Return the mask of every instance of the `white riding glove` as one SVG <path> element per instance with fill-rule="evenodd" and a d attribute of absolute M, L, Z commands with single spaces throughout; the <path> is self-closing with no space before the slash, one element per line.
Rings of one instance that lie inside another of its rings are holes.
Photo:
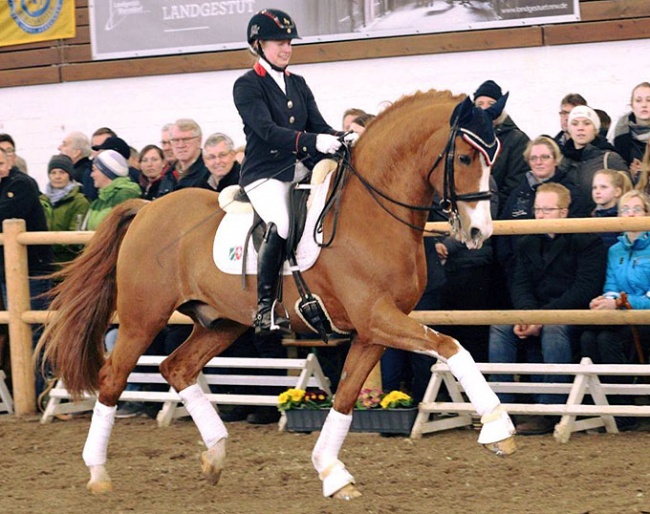
<path fill-rule="evenodd" d="M 332 154 L 336 152 L 340 147 L 342 143 L 337 137 L 329 134 L 318 134 L 316 141 L 316 148 L 320 153 L 327 154 Z"/>
<path fill-rule="evenodd" d="M 343 139 L 345 143 L 347 143 L 351 148 L 355 145 L 358 140 L 360 136 L 358 133 L 354 132 L 349 132 L 351 133 L 346 134 Z"/>

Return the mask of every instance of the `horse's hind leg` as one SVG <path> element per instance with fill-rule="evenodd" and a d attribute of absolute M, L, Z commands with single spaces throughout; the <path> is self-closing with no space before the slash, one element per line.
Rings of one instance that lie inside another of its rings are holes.
<path fill-rule="evenodd" d="M 104 493 L 112 490 L 112 483 L 105 467 L 107 458 L 107 449 L 114 422 L 117 402 L 126 385 L 128 376 L 135 366 L 139 357 L 146 349 L 155 335 L 162 327 L 151 326 L 147 327 L 141 324 L 134 324 L 124 321 L 118 332 L 118 340 L 111 354 L 100 370 L 100 387 L 97 401 L 93 411 L 91 424 L 82 455 L 91 476 L 86 488 L 94 494 Z"/>
<path fill-rule="evenodd" d="M 207 480 L 214 485 L 218 482 L 225 463 L 227 429 L 207 397 L 196 382 L 198 375 L 208 361 L 214 356 L 219 354 L 250 327 L 227 320 L 222 320 L 215 331 L 196 325 L 189 339 L 173 352 L 160 366 L 161 372 L 167 380 L 177 391 L 184 405 L 198 428 L 207 449 L 201 456 L 202 471 Z"/>
<path fill-rule="evenodd" d="M 351 347 L 347 357 L 333 406 L 325 422 L 320 435 L 312 453 L 312 462 L 318 473 L 323 483 L 323 496 L 349 500 L 362 495 L 354 485 L 354 478 L 346 469 L 344 465 L 338 458 L 340 450 L 348 433 L 352 419 L 351 413 L 362 386 L 370 372 L 379 360 L 384 350 L 381 346 L 364 344 L 358 336 Z"/>

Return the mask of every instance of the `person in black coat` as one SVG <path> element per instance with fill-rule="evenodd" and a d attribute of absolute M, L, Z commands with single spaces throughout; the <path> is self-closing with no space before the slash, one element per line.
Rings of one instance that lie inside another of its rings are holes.
<path fill-rule="evenodd" d="M 606 264 L 606 250 L 601 238 L 596 234 L 536 234 L 522 237 L 516 249 L 515 273 L 511 288 L 511 295 L 514 308 L 519 310 L 558 309 L 587 309 L 594 293 L 598 296 L 604 283 Z M 490 329 L 489 351 L 490 362 L 499 363 L 516 362 L 520 347 L 526 353 L 529 362 L 560 363 L 573 363 L 573 345 L 577 344 L 578 328 L 571 325 L 518 324 L 514 325 L 493 325 Z M 546 183 L 537 188 L 534 209 L 536 219 L 567 218 L 570 201 L 570 191 L 559 183 Z M 517 426 L 517 432 L 524 434 L 542 434 L 553 430 L 554 420 L 541 416 L 534 416 Z M 545 404 L 562 403 L 563 399 L 551 394 L 536 394 L 534 398 L 535 402 Z M 564 382 L 569 378 L 547 375 L 542 379 L 547 382 Z M 512 375 L 495 375 L 490 378 L 494 381 L 512 381 Z M 511 394 L 499 394 L 501 401 L 507 403 L 514 401 Z"/>
<path fill-rule="evenodd" d="M 227 134 L 216 133 L 209 136 L 206 140 L 203 149 L 203 156 L 204 162 L 210 174 L 208 181 L 210 188 L 218 192 L 222 191 L 229 186 L 239 184 L 241 166 L 236 160 L 236 154 L 233 140 Z"/>
<path fill-rule="evenodd" d="M 292 53 L 291 41 L 299 37 L 295 23 L 289 15 L 277 9 L 263 9 L 250 18 L 247 30 L 247 40 L 251 50 L 258 58 L 254 68 L 236 80 L 233 90 L 234 102 L 243 122 L 246 139 L 245 155 L 241 171 L 240 185 L 244 188 L 255 210 L 267 225 L 265 236 L 258 255 L 258 307 L 254 322 L 257 334 L 289 329 L 289 320 L 274 315 L 272 307 L 275 299 L 280 270 L 284 261 L 284 247 L 289 231 L 289 188 L 291 183 L 305 177 L 314 159 L 325 154 L 335 153 L 341 145 L 340 134 L 323 119 L 312 93 L 303 77 L 290 73 L 287 69 Z"/>

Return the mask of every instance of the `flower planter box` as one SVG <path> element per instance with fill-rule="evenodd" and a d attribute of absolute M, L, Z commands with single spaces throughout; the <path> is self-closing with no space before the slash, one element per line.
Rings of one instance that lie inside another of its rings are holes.
<path fill-rule="evenodd" d="M 402 409 L 373 409 L 367 410 L 355 409 L 353 413 L 353 419 L 351 427 L 351 432 L 376 432 L 409 435 L 418 412 L 417 407 Z M 285 412 L 287 419 L 287 430 L 297 432 L 309 432 L 321 430 L 323 424 L 329 412 L 329 409 L 314 410 L 304 409 L 290 409 Z"/>

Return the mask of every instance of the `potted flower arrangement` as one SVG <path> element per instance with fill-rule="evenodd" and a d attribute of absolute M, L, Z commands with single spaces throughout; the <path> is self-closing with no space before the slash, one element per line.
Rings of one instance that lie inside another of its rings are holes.
<path fill-rule="evenodd" d="M 417 407 L 413 405 L 413 399 L 408 395 L 400 391 L 392 391 L 388 393 L 375 389 L 363 389 L 360 394 L 355 404 L 351 431 L 360 432 L 375 432 L 399 434 L 409 434 L 417 414 Z M 320 430 L 332 405 L 333 399 L 322 391 L 307 391 L 296 389 L 289 389 L 280 395 L 278 399 L 278 408 L 287 416 L 287 427 L 288 431 L 308 432 Z"/>

